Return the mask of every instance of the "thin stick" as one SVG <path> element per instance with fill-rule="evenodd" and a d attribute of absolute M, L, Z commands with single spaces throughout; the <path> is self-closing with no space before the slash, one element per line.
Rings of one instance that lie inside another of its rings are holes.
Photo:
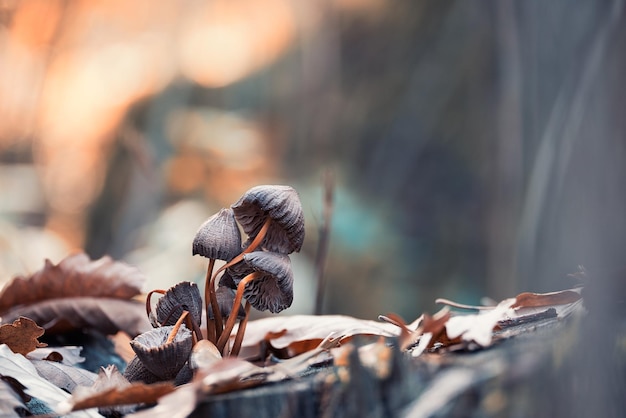
<path fill-rule="evenodd" d="M 324 184 L 324 203 L 322 224 L 319 231 L 319 237 L 315 265 L 317 280 L 317 290 L 314 315 L 322 315 L 325 284 L 324 270 L 329 246 L 330 227 L 333 209 L 333 201 L 334 179 L 331 171 L 326 171 L 323 178 Z"/>
<path fill-rule="evenodd" d="M 477 310 L 491 310 L 495 308 L 495 306 L 486 306 L 474 305 L 470 305 L 459 303 L 443 298 L 439 298 L 435 300 L 435 304 L 441 304 L 460 309 Z"/>
<path fill-rule="evenodd" d="M 199 325 L 197 324 L 192 315 L 187 315 L 187 319 L 186 317 L 185 323 L 188 329 L 192 330 L 193 341 L 193 345 L 194 345 L 199 341 L 203 339 L 204 339 Z"/>
<path fill-rule="evenodd" d="M 149 292 L 146 297 L 146 313 L 149 318 L 152 312 L 151 305 L 151 297 L 153 293 L 158 293 L 162 295 L 166 293 L 166 291 L 161 289 L 157 289 Z"/>
<path fill-rule="evenodd" d="M 218 274 L 227 268 L 243 260 L 244 255 L 253 251 L 259 246 L 265 237 L 272 222 L 271 218 L 268 216 L 255 238 L 247 248 L 238 255 L 218 269 L 212 276 L 210 282 L 210 287 L 215 290 L 215 281 Z M 223 331 L 221 324 L 216 324 L 216 342 L 221 339 Z M 221 312 L 219 315 L 220 321 L 222 321 Z M 215 307 L 214 309 L 214 315 L 215 313 Z"/>
<path fill-rule="evenodd" d="M 236 336 L 233 345 L 230 355 L 235 357 L 239 354 L 241 347 L 245 331 L 246 326 L 248 321 L 251 304 L 246 300 L 245 307 L 245 314 L 244 318 L 240 321 Z"/>
<path fill-rule="evenodd" d="M 205 301 L 205 311 L 206 321 L 207 339 L 214 343 L 217 339 L 216 328 L 222 328 L 222 319 L 217 306 L 217 301 L 214 287 L 211 281 L 212 274 L 215 262 L 215 259 L 211 258 L 208 265 L 205 280 L 205 289 L 204 293 Z M 209 304 L 211 304 L 214 319 L 210 319 L 209 310 Z"/>
<path fill-rule="evenodd" d="M 255 272 L 248 275 L 239 282 L 233 306 L 230 313 L 222 334 L 218 341 L 216 345 L 219 352 L 222 352 L 229 338 L 235 323 L 239 309 L 243 296 L 244 290 L 247 283 L 261 276 L 263 273 L 259 272 Z"/>
<path fill-rule="evenodd" d="M 166 345 L 172 342 L 177 334 L 180 328 L 188 314 L 188 311 L 184 311 L 175 324 L 166 341 Z"/>

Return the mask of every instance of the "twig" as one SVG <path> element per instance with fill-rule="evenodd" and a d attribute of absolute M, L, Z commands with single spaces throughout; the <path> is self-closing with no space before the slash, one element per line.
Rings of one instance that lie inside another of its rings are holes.
<path fill-rule="evenodd" d="M 334 179 L 331 171 L 326 170 L 323 175 L 324 191 L 324 198 L 323 217 L 321 226 L 319 232 L 318 246 L 315 263 L 317 282 L 317 290 L 314 314 L 318 315 L 322 314 L 325 284 L 324 268 L 328 251 L 328 247 L 333 206 Z"/>

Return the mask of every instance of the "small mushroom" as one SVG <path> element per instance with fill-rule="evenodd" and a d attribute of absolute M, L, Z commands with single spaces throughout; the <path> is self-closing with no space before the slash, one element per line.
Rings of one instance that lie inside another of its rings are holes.
<path fill-rule="evenodd" d="M 261 311 L 268 310 L 273 313 L 277 313 L 291 306 L 293 299 L 293 278 L 290 259 L 288 255 L 262 251 L 257 251 L 244 254 L 243 261 L 251 272 L 239 281 L 235 276 L 234 281 L 238 283 L 233 307 L 240 306 L 243 297 L 246 297 L 246 314 L 239 327 L 235 341 L 240 344 L 245 331 L 250 305 Z M 237 317 L 237 311 L 233 308 L 229 316 L 222 334 L 217 344 L 218 349 L 222 352 L 233 328 Z M 231 355 L 237 355 L 239 347 L 235 343 Z"/>
<path fill-rule="evenodd" d="M 184 311 L 188 311 L 193 320 L 197 324 L 201 324 L 203 304 L 201 296 L 197 284 L 186 281 L 183 281 L 173 286 L 165 292 L 163 296 L 158 301 L 156 307 L 156 319 L 159 324 L 164 325 L 174 325 L 183 313 Z"/>
<path fill-rule="evenodd" d="M 241 252 L 241 235 L 234 216 L 233 210 L 229 208 L 221 209 L 221 210 L 206 221 L 201 225 L 197 232 L 192 245 L 192 251 L 193 255 L 197 254 L 210 259 L 229 261 Z"/>
<path fill-rule="evenodd" d="M 290 258 L 287 255 L 275 253 L 259 251 L 255 251 L 244 256 L 244 262 L 255 272 L 250 275 L 258 274 L 258 278 L 251 280 L 242 279 L 237 288 L 246 280 L 243 296 L 254 308 L 260 311 L 268 310 L 273 313 L 278 313 L 292 305 L 293 297 L 293 276 Z"/>
<path fill-rule="evenodd" d="M 135 355 L 128 363 L 124 371 L 123 375 L 130 383 L 139 381 L 147 384 L 151 384 L 157 382 L 161 380 L 158 376 L 153 373 L 143 364 L 139 358 Z"/>
<path fill-rule="evenodd" d="M 193 347 L 192 352 L 190 356 L 189 363 L 192 370 L 196 370 L 201 368 L 205 368 L 221 360 L 222 357 L 217 348 L 213 343 L 207 340 L 203 340 L 197 344 Z"/>
<path fill-rule="evenodd" d="M 301 203 L 297 191 L 290 186 L 278 185 L 264 185 L 251 188 L 231 207 L 235 218 L 249 237 L 244 245 L 245 249 L 238 255 L 232 259 L 214 273 L 211 281 L 222 271 L 241 262 L 245 254 L 250 253 L 259 248 L 278 253 L 287 254 L 300 251 L 304 240 L 304 217 Z M 221 336 L 216 339 L 220 341 Z"/>
<path fill-rule="evenodd" d="M 276 185 L 264 185 L 251 188 L 235 203 L 231 207 L 235 218 L 249 237 L 244 246 L 244 250 L 217 271 L 215 276 L 221 271 L 243 260 L 243 254 L 251 252 L 260 247 L 269 251 L 287 254 L 294 252 L 299 252 L 303 244 L 305 231 L 303 211 L 297 191 L 290 186 Z"/>
<path fill-rule="evenodd" d="M 136 337 L 130 343 L 131 347 L 143 365 L 152 373 L 163 380 L 173 380 L 188 360 L 192 349 L 192 334 L 183 324 L 173 338 L 169 338 L 175 333 L 176 326 L 166 326 L 154 329 L 141 334 Z"/>
<path fill-rule="evenodd" d="M 227 318 L 232 310 L 235 297 L 235 292 L 232 288 L 225 286 L 219 286 L 216 291 L 216 297 L 219 310 L 220 314 L 223 318 Z M 237 319 L 241 319 L 245 316 L 244 309 L 239 305 L 239 311 L 237 314 Z M 212 309 L 208 311 L 211 318 L 212 318 L 213 313 Z"/>
<path fill-rule="evenodd" d="M 304 240 L 304 216 L 300 200 L 297 191 L 290 186 L 278 185 L 264 185 L 251 188 L 231 207 L 237 220 L 252 241 L 247 252 L 253 251 L 260 246 L 270 251 L 286 254 L 300 251 Z M 253 245 L 255 238 L 259 238 L 260 243 Z"/>
<path fill-rule="evenodd" d="M 192 255 L 197 254 L 210 259 L 205 280 L 205 296 L 207 331 L 207 337 L 215 342 L 220 335 L 222 328 L 222 319 L 216 307 L 215 290 L 215 277 L 217 273 L 212 276 L 215 260 L 222 260 L 228 262 L 241 253 L 241 234 L 232 210 L 233 209 L 222 209 L 202 224 L 195 236 L 192 247 Z M 216 308 L 213 311 L 213 319 L 210 318 L 209 311 L 209 305 Z"/>

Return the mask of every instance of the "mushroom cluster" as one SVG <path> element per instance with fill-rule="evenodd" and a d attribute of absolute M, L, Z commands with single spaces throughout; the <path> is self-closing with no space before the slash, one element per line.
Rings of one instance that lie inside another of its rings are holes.
<path fill-rule="evenodd" d="M 296 190 L 289 186 L 277 185 L 261 185 L 249 190 L 229 208 L 222 209 L 201 225 L 193 241 L 192 254 L 209 258 L 205 283 L 205 297 L 207 338 L 216 345 L 221 353 L 235 356 L 239 353 L 251 306 L 260 311 L 279 312 L 291 306 L 293 298 L 293 277 L 289 253 L 300 251 L 304 240 L 304 219 L 302 207 Z M 231 333 L 238 318 L 240 322 L 232 348 L 227 347 Z M 215 260 L 225 261 L 224 265 L 214 272 Z M 240 227 L 248 237 L 242 244 Z M 245 298 L 245 307 L 240 306 Z"/>
<path fill-rule="evenodd" d="M 206 311 L 207 339 L 219 354 L 237 356 L 241 347 L 250 309 L 277 313 L 289 307 L 293 299 L 293 278 L 289 254 L 302 248 L 304 237 L 304 219 L 301 205 L 297 192 L 290 186 L 256 186 L 249 190 L 233 206 L 221 210 L 201 225 L 193 241 L 192 254 L 209 258 L 204 291 L 204 307 L 200 290 L 196 284 L 186 281 L 181 282 L 167 290 L 156 289 L 147 294 L 146 312 L 154 329 L 137 336 L 130 343 L 136 356 L 127 364 L 124 374 L 129 381 L 141 381 L 145 383 L 172 380 L 177 384 L 187 383 L 193 375 L 193 351 L 203 344 L 195 344 L 204 338 L 200 326 L 202 319 L 202 310 Z M 231 333 L 238 319 L 239 325 L 232 347 L 228 347 Z M 151 300 L 154 293 L 162 295 L 153 312 Z M 213 272 L 216 260 L 224 261 L 225 265 Z M 240 227 L 248 237 L 242 244 Z M 245 308 L 241 305 L 245 298 Z"/>
<path fill-rule="evenodd" d="M 130 343 L 131 347 L 135 353 L 135 357 L 129 362 L 124 372 L 124 376 L 131 382 L 140 381 L 147 383 L 152 383 L 160 381 L 173 380 L 178 384 L 186 383 L 191 378 L 192 372 L 189 366 L 189 360 L 194 344 L 203 337 L 199 326 L 201 319 L 203 304 L 199 289 L 194 283 L 186 281 L 179 283 L 167 290 L 154 290 L 148 294 L 146 304 L 147 314 L 154 328 L 135 337 Z M 152 311 L 150 301 L 152 293 L 158 293 L 163 295 L 157 302 L 155 312 Z"/>

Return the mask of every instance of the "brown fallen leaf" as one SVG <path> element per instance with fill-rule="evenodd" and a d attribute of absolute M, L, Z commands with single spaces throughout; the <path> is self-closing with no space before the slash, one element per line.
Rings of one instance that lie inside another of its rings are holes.
<path fill-rule="evenodd" d="M 400 334 L 400 330 L 394 325 L 387 323 L 361 319 L 340 315 L 297 315 L 293 316 L 278 316 L 265 318 L 254 321 L 248 323 L 241 353 L 241 357 L 251 358 L 260 356 L 266 348 L 268 334 L 275 333 L 275 338 L 271 338 L 271 346 L 278 352 L 282 352 L 285 358 L 298 354 L 317 346 L 330 334 L 337 334 L 342 336 L 342 343 L 355 336 L 395 337 Z"/>
<path fill-rule="evenodd" d="M 0 315 L 16 306 L 33 304 L 38 302 L 60 298 L 77 297 L 103 297 L 119 299 L 129 299 L 141 293 L 141 289 L 145 281 L 145 276 L 136 268 L 124 263 L 115 261 L 109 257 L 104 257 L 94 261 L 90 260 L 86 254 L 80 253 L 66 257 L 56 266 L 47 259 L 43 268 L 28 277 L 18 276 L 6 285 L 0 294 Z"/>
<path fill-rule="evenodd" d="M 516 296 L 516 300 L 512 307 L 517 308 L 542 307 L 570 304 L 582 299 L 580 293 L 574 290 L 564 290 L 560 291 L 547 293 L 535 293 L 527 292 L 521 293 Z"/>
<path fill-rule="evenodd" d="M 125 405 L 132 404 L 151 404 L 156 402 L 161 397 L 175 390 L 174 384 L 168 382 L 161 382 L 148 385 L 141 383 L 134 383 L 124 389 L 112 388 L 76 402 L 71 411 L 75 411 L 97 407 L 104 407 Z"/>
<path fill-rule="evenodd" d="M 6 344 L 13 352 L 24 355 L 38 348 L 47 346 L 47 344 L 39 342 L 38 338 L 44 334 L 44 329 L 40 327 L 31 319 L 24 317 L 19 317 L 11 324 L 7 324 L 0 326 L 0 344 Z"/>
<path fill-rule="evenodd" d="M 105 334 L 115 334 L 119 331 L 123 331 L 129 335 L 136 336 L 152 328 L 145 314 L 144 306 L 140 302 L 101 297 L 73 297 L 69 298 L 47 300 L 25 306 L 20 306 L 5 312 L 2 317 L 2 322 L 9 322 L 20 316 L 25 316 L 31 318 L 43 327 L 48 334 L 60 333 L 88 328 L 96 329 Z"/>
<path fill-rule="evenodd" d="M 77 387 L 71 397 L 56 408 L 59 413 L 67 413 L 71 411 L 75 411 L 92 408 L 103 408 L 117 406 L 156 403 L 159 398 L 176 390 L 172 382 L 164 382 L 147 385 L 142 383 L 129 383 L 119 372 L 115 366 L 109 366 L 101 369 L 95 382 L 92 387 Z"/>

